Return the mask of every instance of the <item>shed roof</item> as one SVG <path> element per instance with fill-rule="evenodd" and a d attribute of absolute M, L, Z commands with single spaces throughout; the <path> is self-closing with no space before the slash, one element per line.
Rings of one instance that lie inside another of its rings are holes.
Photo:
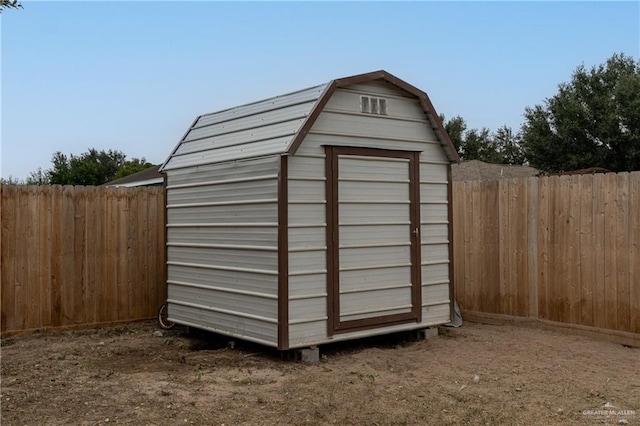
<path fill-rule="evenodd" d="M 384 70 L 337 79 L 328 83 L 244 105 L 200 116 L 196 119 L 161 167 L 160 171 L 276 154 L 294 154 L 313 125 L 327 102 L 336 89 L 377 80 L 386 81 L 415 96 L 419 101 L 449 160 L 453 162 L 460 162 L 456 150 L 448 136 L 436 111 L 426 93 L 385 71 Z"/>

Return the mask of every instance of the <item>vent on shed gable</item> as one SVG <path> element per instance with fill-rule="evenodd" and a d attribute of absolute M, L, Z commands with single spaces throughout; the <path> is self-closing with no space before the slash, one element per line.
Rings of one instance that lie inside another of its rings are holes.
<path fill-rule="evenodd" d="M 360 96 L 360 111 L 364 113 L 374 114 L 379 115 L 387 115 L 387 100 L 384 98 L 373 97 L 367 96 Z"/>

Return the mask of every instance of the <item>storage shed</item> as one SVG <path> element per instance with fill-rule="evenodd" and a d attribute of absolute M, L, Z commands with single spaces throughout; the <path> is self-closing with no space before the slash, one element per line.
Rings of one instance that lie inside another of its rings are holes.
<path fill-rule="evenodd" d="M 419 329 L 449 322 L 452 317 L 451 163 L 460 161 L 427 94 L 383 70 L 334 80 L 322 85 L 198 117 L 163 165 L 166 189 L 168 317 L 171 321 L 286 350 L 386 333 Z"/>

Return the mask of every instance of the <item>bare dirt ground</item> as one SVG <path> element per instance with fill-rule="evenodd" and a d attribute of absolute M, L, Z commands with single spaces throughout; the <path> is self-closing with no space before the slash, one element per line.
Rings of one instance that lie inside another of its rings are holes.
<path fill-rule="evenodd" d="M 442 329 L 440 337 L 426 341 L 409 340 L 405 334 L 321 347 L 322 361 L 312 366 L 282 359 L 277 351 L 220 337 L 192 337 L 183 330 L 165 332 L 162 337 L 155 336 L 156 324 L 140 323 L 115 328 L 5 339 L 1 351 L 1 425 L 64 424 L 137 424 L 174 425 L 183 424 L 240 425 L 363 424 L 369 425 L 476 424 L 640 424 L 640 349 L 542 330 L 467 323 L 460 329 Z"/>

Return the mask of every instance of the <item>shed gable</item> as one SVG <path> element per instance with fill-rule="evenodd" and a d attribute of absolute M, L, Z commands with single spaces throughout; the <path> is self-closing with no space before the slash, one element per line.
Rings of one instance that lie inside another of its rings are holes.
<path fill-rule="evenodd" d="M 384 71 L 379 71 L 335 80 L 328 83 L 288 94 L 198 117 L 162 166 L 161 171 L 277 154 L 294 155 L 312 128 L 319 128 L 316 122 L 325 109 L 354 114 L 354 120 L 360 120 L 356 115 L 368 115 L 378 117 L 401 118 L 419 120 L 433 134 L 432 138 L 440 147 L 449 162 L 459 162 L 459 157 L 426 93 Z M 377 113 L 373 115 L 370 96 L 377 99 Z M 362 112 L 362 96 L 368 98 L 367 113 Z M 383 114 L 379 114 L 382 102 L 385 110 Z M 406 100 L 414 103 L 419 109 L 408 104 Z M 355 93 L 360 93 L 354 98 L 349 95 Z"/>

